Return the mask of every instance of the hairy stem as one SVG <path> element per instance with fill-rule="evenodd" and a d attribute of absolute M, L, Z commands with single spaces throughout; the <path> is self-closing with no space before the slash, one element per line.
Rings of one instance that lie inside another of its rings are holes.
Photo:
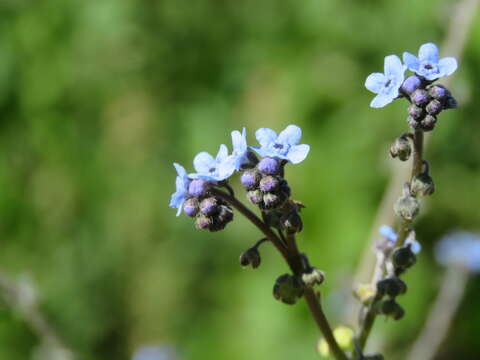
<path fill-rule="evenodd" d="M 213 188 L 210 192 L 226 201 L 236 209 L 257 227 L 274 245 L 284 258 L 292 271 L 296 275 L 301 275 L 303 270 L 303 265 L 302 258 L 297 247 L 294 234 L 287 234 L 286 238 L 287 248 L 280 237 L 285 238 L 281 232 L 278 237 L 267 224 L 235 197 L 218 189 Z M 330 325 L 324 313 L 320 303 L 315 293 L 311 288 L 307 288 L 304 292 L 304 297 L 307 303 L 309 309 L 316 323 L 323 335 L 332 353 L 337 360 L 348 360 L 348 358 L 342 350 L 335 339 Z"/>

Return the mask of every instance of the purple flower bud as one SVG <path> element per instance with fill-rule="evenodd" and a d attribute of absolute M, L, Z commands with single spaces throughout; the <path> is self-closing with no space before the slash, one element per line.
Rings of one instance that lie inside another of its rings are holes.
<path fill-rule="evenodd" d="M 252 190 L 259 186 L 258 185 L 261 177 L 261 175 L 255 170 L 247 170 L 242 174 L 241 178 L 241 182 L 247 190 Z"/>
<path fill-rule="evenodd" d="M 259 187 L 263 192 L 270 192 L 274 191 L 279 188 L 279 184 L 280 184 L 278 179 L 272 176 L 266 176 L 261 179 Z"/>
<path fill-rule="evenodd" d="M 205 195 L 209 188 L 209 184 L 207 181 L 200 179 L 194 179 L 196 180 L 192 180 L 189 186 L 188 190 L 190 195 L 196 197 L 201 197 Z"/>
<path fill-rule="evenodd" d="M 443 109 L 443 105 L 442 104 L 439 100 L 434 99 L 428 103 L 426 107 L 426 111 L 431 115 L 436 115 L 440 113 Z"/>
<path fill-rule="evenodd" d="M 200 215 L 196 220 L 195 225 L 198 229 L 202 229 L 204 230 L 208 229 L 212 226 L 213 222 L 212 218 L 202 215 Z"/>
<path fill-rule="evenodd" d="M 425 115 L 425 110 L 421 107 L 418 106 L 414 104 L 410 104 L 408 108 L 408 113 L 413 119 L 418 120 L 423 119 Z"/>
<path fill-rule="evenodd" d="M 403 83 L 401 87 L 402 90 L 408 94 L 412 93 L 413 92 L 418 89 L 422 82 L 422 81 L 418 76 L 414 75 L 412 75 L 407 78 Z"/>
<path fill-rule="evenodd" d="M 218 210 L 218 203 L 217 199 L 213 197 L 211 197 L 204 199 L 200 204 L 200 210 L 202 214 L 209 216 L 215 214 Z"/>
<path fill-rule="evenodd" d="M 428 91 L 429 95 L 433 98 L 439 100 L 444 100 L 450 93 L 446 88 L 441 85 L 435 85 L 431 87 L 430 87 Z"/>
<path fill-rule="evenodd" d="M 278 174 L 278 173 L 280 169 L 280 165 L 279 161 L 273 158 L 267 157 L 266 157 L 260 161 L 257 166 L 259 170 L 265 173 L 265 174 L 274 175 Z"/>
<path fill-rule="evenodd" d="M 432 115 L 427 115 L 424 120 L 421 121 L 421 126 L 422 130 L 427 131 L 425 132 L 433 130 L 437 121 L 437 120 L 436 116 Z"/>
<path fill-rule="evenodd" d="M 195 217 L 197 214 L 199 209 L 198 204 L 198 200 L 195 198 L 191 198 L 185 201 L 183 209 L 185 214 L 186 215 L 190 217 Z"/>
<path fill-rule="evenodd" d="M 417 105 L 421 106 L 426 104 L 430 100 L 427 91 L 422 89 L 416 89 L 411 95 L 411 101 L 416 105 Z"/>
<path fill-rule="evenodd" d="M 256 205 L 260 204 L 263 200 L 263 195 L 261 191 L 259 190 L 254 190 L 252 191 L 248 191 L 247 194 L 247 199 L 252 203 Z"/>

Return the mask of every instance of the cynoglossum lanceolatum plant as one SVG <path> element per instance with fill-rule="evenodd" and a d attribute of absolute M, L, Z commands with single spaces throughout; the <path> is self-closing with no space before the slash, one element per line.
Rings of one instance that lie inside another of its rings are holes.
<path fill-rule="evenodd" d="M 434 193 L 433 181 L 429 174 L 429 164 L 423 158 L 423 133 L 434 129 L 441 111 L 456 107 L 456 102 L 449 90 L 435 83 L 439 78 L 453 73 L 458 66 L 454 58 L 439 58 L 437 48 L 432 42 L 421 46 L 418 57 L 406 52 L 402 60 L 393 54 L 385 58 L 384 73 L 374 73 L 367 77 L 365 87 L 376 94 L 370 105 L 375 108 L 380 108 L 397 99 L 404 99 L 408 101 L 407 121 L 412 130 L 399 136 L 390 149 L 391 156 L 407 162 L 412 157 L 412 172 L 410 181 L 405 184 L 402 195 L 394 207 L 400 221 L 397 231 L 387 227 L 381 227 L 382 240 L 376 246 L 378 272 L 370 284 L 359 287 L 357 294 L 363 305 L 361 310 L 359 329 L 348 341 L 337 341 L 322 309 L 319 291 L 314 288 L 324 282 L 324 273 L 310 264 L 307 255 L 299 251 L 295 235 L 302 230 L 303 224 L 300 212 L 304 207 L 302 203 L 291 198 L 291 190 L 286 177 L 287 164 L 300 164 L 308 155 L 310 146 L 300 143 L 302 132 L 298 126 L 290 125 L 278 134 L 273 130 L 265 128 L 258 129 L 255 133 L 259 146 L 248 146 L 245 129 L 231 132 L 233 149 L 230 154 L 226 145 L 221 145 L 216 157 L 204 152 L 196 155 L 193 162 L 195 172 L 189 174 L 180 164 L 174 164 L 177 171 L 176 190 L 170 201 L 170 207 L 178 209 L 177 216 L 182 213 L 195 219 L 196 228 L 212 231 L 222 231 L 234 217 L 234 209 L 242 214 L 263 233 L 263 237 L 240 255 L 241 266 L 257 267 L 261 264 L 260 246 L 269 242 L 275 246 L 289 266 L 291 273 L 279 276 L 273 287 L 273 294 L 276 299 L 287 304 L 294 304 L 303 296 L 324 338 L 325 348 L 337 359 L 380 359 L 381 355 L 363 355 L 363 349 L 377 315 L 381 314 L 397 319 L 403 317 L 404 311 L 395 298 L 406 292 L 408 287 L 399 277 L 415 263 L 420 246 L 416 240 L 412 224 L 419 211 L 419 198 Z M 240 180 L 246 192 L 246 199 L 257 208 L 259 216 L 240 201 L 229 183 L 230 176 L 240 172 Z M 404 75 L 407 68 L 415 73 L 405 79 Z"/>

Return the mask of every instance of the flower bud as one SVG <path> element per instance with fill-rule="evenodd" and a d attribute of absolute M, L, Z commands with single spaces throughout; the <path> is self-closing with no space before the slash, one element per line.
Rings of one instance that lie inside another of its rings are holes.
<path fill-rule="evenodd" d="M 248 190 L 253 190 L 257 188 L 259 184 L 261 177 L 260 173 L 257 170 L 253 169 L 252 170 L 248 170 L 243 173 L 241 177 L 241 182 L 244 187 Z"/>
<path fill-rule="evenodd" d="M 269 210 L 278 208 L 278 207 L 282 205 L 286 199 L 282 194 L 267 193 L 263 195 L 263 202 L 264 208 Z"/>
<path fill-rule="evenodd" d="M 303 227 L 303 223 L 301 218 L 297 211 L 291 211 L 285 215 L 282 219 L 282 224 L 286 231 L 290 233 L 296 233 L 302 231 Z"/>
<path fill-rule="evenodd" d="M 284 274 L 277 279 L 275 284 L 273 288 L 273 294 L 276 299 L 286 304 L 292 305 L 296 303 L 299 298 L 303 295 L 303 287 L 299 279 L 293 276 L 288 274 Z"/>
<path fill-rule="evenodd" d="M 208 190 L 210 185 L 207 181 L 200 179 L 195 179 L 190 182 L 188 191 L 190 196 L 196 197 L 200 197 L 205 196 L 205 195 Z"/>
<path fill-rule="evenodd" d="M 247 192 L 247 199 L 252 203 L 256 205 L 258 205 L 262 203 L 263 201 L 263 193 L 259 190 L 253 190 Z"/>
<path fill-rule="evenodd" d="M 440 113 L 443 109 L 443 105 L 439 100 L 435 99 L 433 99 L 427 104 L 426 109 L 427 113 L 431 115 L 436 115 Z"/>
<path fill-rule="evenodd" d="M 285 179 L 281 179 L 279 189 L 279 193 L 281 193 L 286 199 L 289 198 L 291 194 L 291 190 L 289 186 L 287 181 Z"/>
<path fill-rule="evenodd" d="M 422 83 L 422 81 L 419 77 L 415 75 L 412 75 L 405 79 L 405 80 L 401 86 L 401 88 L 405 93 L 410 94 L 419 88 Z"/>
<path fill-rule="evenodd" d="M 186 200 L 183 206 L 184 214 L 190 217 L 195 217 L 197 214 L 199 210 L 198 198 L 190 198 Z"/>
<path fill-rule="evenodd" d="M 394 210 L 396 214 L 404 219 L 411 220 L 418 215 L 419 211 L 419 204 L 417 200 L 409 194 L 403 194 L 397 201 L 394 206 Z"/>
<path fill-rule="evenodd" d="M 410 268 L 412 266 L 416 263 L 416 256 L 411 249 L 411 245 L 408 245 L 403 247 L 395 249 L 392 255 L 392 262 L 395 268 L 406 269 Z"/>
<path fill-rule="evenodd" d="M 392 298 L 405 293 L 407 291 L 407 287 L 405 283 L 401 279 L 397 277 L 390 277 L 377 282 L 377 291 L 379 295 L 387 295 Z"/>
<path fill-rule="evenodd" d="M 429 95 L 433 98 L 441 101 L 445 100 L 450 93 L 444 86 L 440 85 L 435 85 L 431 87 L 428 90 Z"/>
<path fill-rule="evenodd" d="M 426 116 L 424 120 L 421 121 L 421 126 L 422 130 L 426 131 L 430 131 L 433 130 L 437 121 L 437 120 L 436 116 L 430 114 Z"/>
<path fill-rule="evenodd" d="M 408 108 L 408 114 L 414 119 L 418 121 L 419 121 L 425 117 L 425 110 L 421 107 L 414 104 L 410 104 Z"/>
<path fill-rule="evenodd" d="M 448 96 L 445 101 L 444 108 L 445 109 L 454 109 L 458 107 L 458 105 L 456 99 L 452 96 Z"/>
<path fill-rule="evenodd" d="M 219 207 L 219 211 L 217 217 L 218 221 L 226 225 L 228 223 L 233 220 L 233 212 L 231 208 L 227 205 L 222 205 Z"/>
<path fill-rule="evenodd" d="M 201 215 L 196 218 L 195 225 L 198 229 L 202 229 L 204 230 L 208 229 L 212 226 L 213 222 L 212 218 L 208 217 L 204 215 Z"/>
<path fill-rule="evenodd" d="M 259 186 L 260 190 L 264 192 L 272 192 L 278 189 L 280 183 L 278 179 L 272 176 L 266 176 L 261 179 Z"/>
<path fill-rule="evenodd" d="M 255 269 L 259 267 L 261 263 L 261 257 L 257 247 L 252 247 L 244 251 L 240 256 L 240 262 L 241 266 L 245 267 L 250 265 L 253 269 Z"/>
<path fill-rule="evenodd" d="M 422 89 L 416 89 L 411 95 L 411 100 L 413 104 L 420 106 L 427 104 L 429 100 L 429 96 L 427 91 Z"/>
<path fill-rule="evenodd" d="M 258 170 L 259 170 L 264 173 L 270 175 L 276 175 L 279 173 L 280 169 L 280 162 L 276 159 L 270 157 L 266 157 L 260 161 L 257 166 Z"/>
<path fill-rule="evenodd" d="M 412 151 L 411 146 L 409 141 L 406 137 L 400 136 L 402 137 L 397 138 L 392 146 L 391 145 L 390 151 L 390 155 L 394 158 L 398 157 L 400 161 L 404 161 L 408 160 L 410 156 Z"/>
<path fill-rule="evenodd" d="M 390 316 L 396 320 L 398 320 L 403 317 L 404 313 L 404 311 L 402 307 L 393 299 L 389 299 L 382 301 L 379 306 L 379 311 L 380 313 L 385 315 Z"/>
<path fill-rule="evenodd" d="M 430 195 L 434 193 L 435 187 L 433 180 L 427 173 L 421 173 L 417 175 L 412 179 L 411 186 L 410 186 L 412 194 L 417 195 L 426 196 Z"/>
<path fill-rule="evenodd" d="M 316 268 L 311 268 L 310 272 L 302 274 L 302 280 L 305 285 L 309 287 L 312 287 L 316 285 L 320 285 L 324 282 L 325 278 L 325 274 L 320 270 Z"/>
<path fill-rule="evenodd" d="M 211 197 L 204 199 L 200 204 L 200 212 L 204 215 L 210 216 L 218 212 L 218 201 L 215 197 Z"/>

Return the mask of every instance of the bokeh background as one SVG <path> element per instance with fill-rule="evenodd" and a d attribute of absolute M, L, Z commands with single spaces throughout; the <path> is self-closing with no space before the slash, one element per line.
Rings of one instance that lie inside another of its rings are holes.
<path fill-rule="evenodd" d="M 368 73 L 382 70 L 384 55 L 414 52 L 426 41 L 443 42 L 456 1 L 423 0 L 385 1 L 271 0 L 255 1 L 117 0 L 1 0 L 0 5 L 0 270 L 7 276 L 34 284 L 40 310 L 61 339 L 83 359 L 129 360 L 136 349 L 147 344 L 157 344 L 176 351 L 180 359 L 315 359 L 319 334 L 303 303 L 291 308 L 274 300 L 271 293 L 274 280 L 288 269 L 268 245 L 262 250 L 263 265 L 255 271 L 239 268 L 238 254 L 261 237 L 260 233 L 239 216 L 221 233 L 196 231 L 190 219 L 167 207 L 174 186 L 174 160 L 191 170 L 192 159 L 198 151 L 216 152 L 220 143 L 230 144 L 230 131 L 246 126 L 251 144 L 257 127 L 270 127 L 279 131 L 292 122 L 304 128 L 303 142 L 312 145 L 308 160 L 287 170 L 294 197 L 307 205 L 300 245 L 315 265 L 327 273 L 322 299 L 333 324 L 341 323 L 343 305 L 350 296 L 351 278 L 362 256 L 376 211 L 389 179 L 391 162 L 386 153 L 392 140 L 407 129 L 404 102 L 399 101 L 377 111 L 368 106 L 373 95 L 362 86 Z M 401 322 L 378 320 L 371 343 L 383 344 L 387 359 L 401 359 L 420 329 L 439 286 L 444 271 L 434 260 L 432 247 L 441 235 L 453 228 L 470 230 L 478 228 L 480 199 L 480 111 L 475 102 L 480 93 L 480 21 L 475 16 L 460 65 L 451 87 L 461 107 L 442 115 L 427 152 L 438 191 L 425 204 L 416 230 L 424 248 L 415 268 L 405 276 L 410 291 L 400 300 L 408 313 Z M 480 359 L 479 282 L 474 277 L 438 359 Z M 41 341 L 22 312 L 5 302 L 0 305 L 0 358 L 10 360 L 39 358 L 37 349 Z"/>

